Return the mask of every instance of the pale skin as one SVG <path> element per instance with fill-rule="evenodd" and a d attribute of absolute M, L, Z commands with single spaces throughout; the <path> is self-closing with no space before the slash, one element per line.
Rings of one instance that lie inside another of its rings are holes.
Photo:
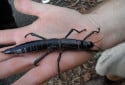
<path fill-rule="evenodd" d="M 124 29 L 125 31 L 125 26 L 124 22 L 125 22 L 124 16 L 125 12 L 123 11 L 125 8 L 124 4 L 125 0 L 106 0 L 104 4 L 103 2 L 102 5 L 98 7 L 89 13 L 90 14 L 83 15 L 73 10 L 65 8 L 49 5 L 40 4 L 29 0 L 15 0 L 15 6 L 17 10 L 26 14 L 38 16 L 38 19 L 30 25 L 17 29 L 11 30 L 0 31 L 0 44 L 4 44 L 15 43 L 16 45 L 29 41 L 39 39 L 39 38 L 34 37 L 30 36 L 25 39 L 24 36 L 28 33 L 33 32 L 47 38 L 63 38 L 66 34 L 71 28 L 74 28 L 78 30 L 87 29 L 87 31 L 80 34 L 78 34 L 74 32 L 70 37 L 70 38 L 79 39 L 83 39 L 86 35 L 92 31 L 97 29 L 99 27 L 101 28 L 101 32 L 98 34 L 94 34 L 91 38 L 87 39 L 95 42 L 101 39 L 103 39 L 95 45 L 103 49 L 106 49 L 116 45 L 117 44 L 123 42 L 125 39 L 124 35 L 125 37 Z M 0 54 L 0 79 L 22 72 L 29 70 L 28 71 L 25 75 L 15 82 L 13 85 L 39 85 L 54 76 L 57 75 L 57 63 L 58 51 L 53 53 L 52 53 L 42 60 L 37 67 L 33 67 L 33 61 L 45 52 L 42 52 L 44 51 L 37 53 L 29 53 L 22 55 L 5 55 L 1 53 Z M 63 53 L 62 58 L 60 63 L 61 71 L 63 72 L 67 70 L 75 67 L 87 61 L 93 54 L 89 52 L 75 52 L 67 51 Z M 4 48 L 5 49 L 0 49 L 2 50 L 6 49 Z M 115 11 L 115 16 L 114 14 Z"/>

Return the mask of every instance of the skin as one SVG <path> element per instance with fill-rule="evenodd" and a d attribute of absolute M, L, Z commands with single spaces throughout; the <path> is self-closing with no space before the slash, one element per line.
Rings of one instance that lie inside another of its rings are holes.
<path fill-rule="evenodd" d="M 97 29 L 99 27 L 101 28 L 101 32 L 99 34 L 95 34 L 88 39 L 86 39 L 95 42 L 99 40 L 101 40 L 95 44 L 97 46 L 104 50 L 124 41 L 125 39 L 124 35 L 125 37 L 124 29 L 125 31 L 125 26 L 124 22 L 125 22 L 124 16 L 125 12 L 123 11 L 125 8 L 124 4 L 125 0 L 107 0 L 99 6 L 91 11 L 90 12 L 89 14 L 83 15 L 73 10 L 65 8 L 55 6 L 51 5 L 40 4 L 29 0 L 15 0 L 15 6 L 17 10 L 21 12 L 26 14 L 38 16 L 38 19 L 31 24 L 27 26 L 18 28 L 18 29 L 0 31 L 0 44 L 10 44 L 15 43 L 16 45 L 29 41 L 38 39 L 38 38 L 30 36 L 29 37 L 25 39 L 24 36 L 28 33 L 33 32 L 47 38 L 60 38 L 64 37 L 71 28 L 74 28 L 78 30 L 87 29 L 87 31 L 80 34 L 78 34 L 74 32 L 70 37 L 70 38 L 79 39 L 83 39 L 86 35 L 92 31 Z M 39 85 L 54 76 L 57 75 L 57 63 L 58 51 L 52 53 L 42 60 L 39 64 L 39 66 L 35 67 L 32 64 L 34 60 L 44 53 L 43 50 L 42 52 L 34 53 L 30 53 L 19 55 L 7 55 L 0 53 L 0 79 L 5 78 L 7 77 L 21 72 L 28 71 L 26 74 L 14 83 L 11 85 Z M 63 53 L 62 58 L 60 63 L 61 71 L 63 72 L 84 63 L 85 62 L 93 56 L 95 54 L 93 54 L 89 52 L 77 52 L 67 51 Z M 3 50 L 7 48 L 4 48 L 0 50 Z"/>
<path fill-rule="evenodd" d="M 107 77 L 109 80 L 116 81 L 124 79 L 125 78 L 117 76 L 109 74 L 108 73 Z"/>

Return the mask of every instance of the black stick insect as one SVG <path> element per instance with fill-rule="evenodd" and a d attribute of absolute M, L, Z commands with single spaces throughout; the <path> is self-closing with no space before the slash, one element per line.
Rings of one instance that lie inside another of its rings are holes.
<path fill-rule="evenodd" d="M 7 49 L 3 51 L 2 52 L 2 53 L 7 54 L 18 54 L 30 52 L 43 50 L 46 49 L 48 50 L 41 56 L 35 60 L 33 64 L 36 66 L 37 66 L 40 61 L 49 54 L 55 51 L 55 50 L 59 50 L 59 55 L 57 60 L 57 64 L 59 77 L 60 79 L 60 64 L 61 56 L 63 52 L 63 51 L 68 50 L 81 50 L 91 52 L 97 52 L 100 50 L 93 50 L 91 49 L 95 46 L 93 42 L 89 41 L 87 41 L 85 40 L 94 34 L 94 33 L 98 33 L 100 32 L 100 28 L 99 27 L 97 31 L 93 31 L 87 35 L 84 39 L 80 40 L 72 39 L 68 39 L 69 35 L 74 31 L 78 33 L 80 33 L 84 31 L 86 31 L 86 29 L 84 29 L 80 31 L 76 30 L 77 29 L 72 29 L 68 32 L 64 38 L 58 39 L 57 38 L 47 39 L 41 36 L 34 33 L 29 33 L 25 35 L 25 39 L 28 35 L 31 35 L 39 38 L 43 40 L 37 40 L 24 43 L 19 45 L 12 48 Z"/>

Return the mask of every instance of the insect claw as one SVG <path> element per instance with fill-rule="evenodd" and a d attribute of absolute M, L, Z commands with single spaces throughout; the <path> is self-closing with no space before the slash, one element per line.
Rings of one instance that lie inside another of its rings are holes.
<path fill-rule="evenodd" d="M 58 74 L 58 79 L 61 79 L 61 74 Z"/>
<path fill-rule="evenodd" d="M 26 37 L 32 33 L 29 33 L 27 34 L 23 37 L 28 38 Z"/>
<path fill-rule="evenodd" d="M 36 66 L 38 66 L 38 61 L 34 61 L 33 65 Z"/>

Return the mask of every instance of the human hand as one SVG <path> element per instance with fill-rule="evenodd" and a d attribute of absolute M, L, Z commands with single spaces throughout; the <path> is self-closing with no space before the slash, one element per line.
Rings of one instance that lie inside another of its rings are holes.
<path fill-rule="evenodd" d="M 74 28 L 78 30 L 87 29 L 87 32 L 84 32 L 80 34 L 75 33 L 75 32 L 68 37 L 70 38 L 79 39 L 83 39 L 85 35 L 94 30 L 97 30 L 86 17 L 83 16 L 79 13 L 73 10 L 68 9 L 60 7 L 56 7 L 56 6 L 40 4 L 35 2 L 31 2 L 24 0 L 16 0 L 16 8 L 22 12 L 27 14 L 31 14 L 39 17 L 38 18 L 34 23 L 31 24 L 31 25 L 12 30 L 10 30 L 0 31 L 0 43 L 3 44 L 14 44 L 18 45 L 28 41 L 30 41 L 38 39 L 38 38 L 31 36 L 29 36 L 26 38 L 23 37 L 28 33 L 33 32 L 40 35 L 45 37 L 49 39 L 50 38 L 63 38 L 68 32 L 71 28 Z M 57 62 L 58 52 L 51 53 L 50 55 L 49 55 L 39 63 L 39 66 L 35 67 L 33 67 L 33 63 L 35 59 L 36 59 L 44 53 L 42 50 L 41 52 L 35 53 L 30 53 L 18 55 L 5 55 L 1 53 L 0 56 L 0 70 L 1 70 L 0 74 L 0 78 L 4 78 L 14 74 L 26 71 L 28 71 L 24 76 L 14 83 L 14 85 L 38 85 L 42 83 L 46 80 L 56 75 L 57 73 Z M 60 64 L 61 70 L 62 72 L 69 69 L 77 66 L 81 64 L 89 59 L 91 54 L 89 54 L 86 52 L 70 52 L 68 51 L 63 53 L 62 58 Z M 0 49 L 2 50 L 6 49 L 5 47 L 4 49 Z"/>
<path fill-rule="evenodd" d="M 67 8 L 58 7 L 50 5 L 38 4 L 40 3 L 33 2 L 26 0 L 15 0 L 16 6 L 17 9 L 22 12 L 26 14 L 29 14 L 33 15 L 38 16 L 38 18 L 35 22 L 30 25 L 23 27 L 22 27 L 18 29 L 1 31 L 0 34 L 0 43 L 3 44 L 10 44 L 14 43 L 14 44 L 18 45 L 25 42 L 33 40 L 34 40 L 38 39 L 33 37 L 32 36 L 25 39 L 24 36 L 28 33 L 33 32 L 47 38 L 63 38 L 68 31 L 72 28 L 76 28 L 78 30 L 85 29 L 86 27 L 87 31 L 80 34 L 79 35 L 74 33 L 69 37 L 76 39 L 82 39 L 89 33 L 94 30 L 97 30 L 97 27 L 88 19 L 88 15 L 82 15 L 79 13 L 73 10 L 65 9 Z M 5 55 L 1 53 L 0 56 L 1 54 L 0 62 L 1 60 L 0 67 L 1 72 L 0 74 L 0 78 L 4 78 L 11 75 L 21 72 L 29 70 L 25 75 L 13 84 L 14 85 L 38 85 L 42 83 L 48 79 L 56 75 L 57 73 L 57 62 L 58 52 L 51 53 L 50 55 L 49 55 L 38 64 L 40 64 L 39 66 L 34 68 L 32 64 L 35 59 L 44 53 L 43 50 L 42 52 L 34 53 L 28 53 L 24 55 L 23 54 L 19 55 Z M 61 70 L 62 72 L 77 66 L 88 60 L 92 54 L 88 52 L 69 52 L 69 51 L 63 53 L 62 58 L 60 64 Z M 92 42 L 100 40 L 100 34 L 102 33 L 104 35 L 106 34 L 102 32 L 110 33 L 108 34 L 111 35 L 113 34 L 108 32 L 110 32 L 109 28 L 105 31 L 101 28 L 101 33 L 99 33 L 99 35 L 95 36 L 93 35 L 89 40 L 94 41 Z M 107 48 L 113 44 L 114 43 L 118 43 L 122 41 L 114 41 L 113 43 L 107 46 Z M 102 41 L 98 42 L 100 43 L 96 43 L 97 46 L 101 46 L 102 45 L 101 43 Z M 107 40 L 112 38 L 105 38 L 103 41 L 107 39 Z M 116 36 L 118 33 L 119 32 L 115 32 Z M 104 45 L 106 44 L 104 43 L 103 43 Z M 115 37 L 118 38 L 120 37 Z"/>
<path fill-rule="evenodd" d="M 123 13 L 123 9 L 125 9 L 125 6 L 124 6 L 121 4 L 125 2 L 124 0 L 118 0 L 120 1 L 114 0 L 107 1 L 108 3 L 98 9 L 98 11 L 96 10 L 95 9 L 94 14 L 96 11 L 98 15 L 92 15 L 96 17 L 101 14 L 101 15 L 97 21 L 98 24 L 100 22 L 103 27 L 104 23 L 106 28 L 105 28 L 102 30 L 106 32 L 103 32 L 105 38 L 103 39 L 107 39 L 102 43 L 106 43 L 102 46 L 105 48 L 115 46 L 115 47 L 112 48 L 103 52 L 97 63 L 96 68 L 97 73 L 99 73 L 101 75 L 105 75 L 111 80 L 117 80 L 122 79 L 122 76 L 124 79 L 124 70 L 123 63 L 124 59 L 123 59 L 124 54 L 123 49 L 124 51 L 124 43 L 116 46 L 115 45 L 120 43 L 118 42 L 120 41 L 124 42 L 125 41 L 124 37 L 124 33 L 121 31 L 124 31 L 125 25 L 123 25 L 123 23 L 125 19 L 123 18 L 125 13 L 124 11 Z M 101 10 L 102 10 L 109 6 L 110 4 L 110 8 L 108 10 L 104 10 L 102 13 Z M 105 19 L 109 18 L 110 18 L 109 21 L 103 20 Z M 106 14 L 108 16 L 106 17 L 105 16 Z M 106 30 L 109 29 L 109 31 Z M 110 14 L 109 12 L 110 9 Z M 108 35 L 111 34 L 110 36 Z M 102 17 L 104 17 L 106 18 L 104 18 Z M 104 19 L 100 19 L 102 18 Z"/>

